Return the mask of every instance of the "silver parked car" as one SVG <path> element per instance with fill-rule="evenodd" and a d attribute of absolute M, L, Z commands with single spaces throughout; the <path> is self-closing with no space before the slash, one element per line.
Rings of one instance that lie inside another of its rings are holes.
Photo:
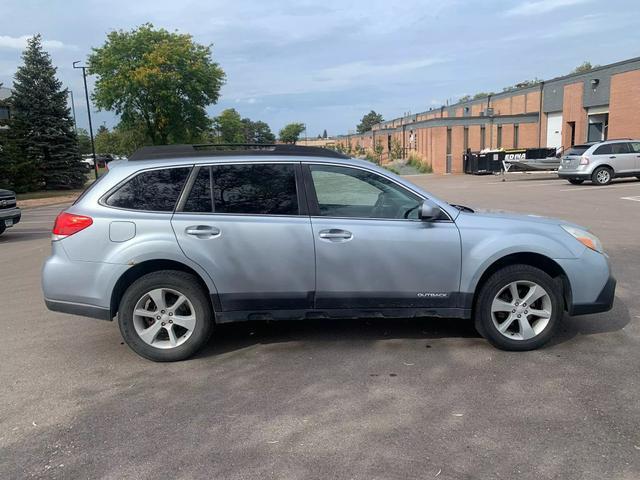
<path fill-rule="evenodd" d="M 614 178 L 635 176 L 640 179 L 640 140 L 622 139 L 624 140 L 611 140 L 572 146 L 563 157 L 558 170 L 559 177 L 567 179 L 571 184 L 581 184 L 587 179 L 598 185 L 608 185 Z"/>
<path fill-rule="evenodd" d="M 532 216 L 476 212 L 467 207 L 448 204 L 400 177 L 370 163 L 324 149 L 279 145 L 267 148 L 226 151 L 213 146 L 146 147 L 126 161 L 113 162 L 108 172 L 57 218 L 53 230 L 52 253 L 44 265 L 42 282 L 46 304 L 52 310 L 109 320 L 117 316 L 122 335 L 131 348 L 144 357 L 158 361 L 184 360 L 206 344 L 216 323 L 266 319 L 296 319 L 332 317 L 444 317 L 473 318 L 478 331 L 497 347 L 512 350 L 528 350 L 541 346 L 551 338 L 566 311 L 573 315 L 607 311 L 613 304 L 615 282 L 600 241 L 584 228 L 559 220 Z"/>

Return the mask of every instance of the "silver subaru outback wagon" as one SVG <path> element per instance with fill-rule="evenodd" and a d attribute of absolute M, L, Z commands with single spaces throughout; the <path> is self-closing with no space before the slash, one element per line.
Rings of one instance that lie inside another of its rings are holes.
<path fill-rule="evenodd" d="M 600 241 L 586 229 L 568 222 L 535 216 L 477 212 L 467 207 L 448 204 L 402 178 L 367 162 L 324 149 L 278 145 L 231 150 L 210 146 L 145 147 L 126 161 L 113 162 L 108 172 L 55 220 L 52 236 L 52 253 L 43 267 L 42 282 L 46 305 L 52 310 L 107 320 L 116 318 L 125 341 L 138 354 L 154 361 L 174 361 L 190 357 L 208 341 L 215 324 L 247 320 L 386 316 L 395 318 L 423 316 L 473 319 L 480 334 L 498 348 L 523 351 L 540 347 L 552 337 L 565 312 L 576 315 L 610 310 L 616 285 Z"/>

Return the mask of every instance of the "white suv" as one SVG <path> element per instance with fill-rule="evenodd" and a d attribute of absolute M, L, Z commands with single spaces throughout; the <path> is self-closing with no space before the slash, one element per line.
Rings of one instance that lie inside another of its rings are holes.
<path fill-rule="evenodd" d="M 586 180 L 590 180 L 597 185 L 608 185 L 615 177 L 624 177 L 635 176 L 640 179 L 640 140 L 622 139 L 576 145 L 570 148 L 562 159 L 558 172 L 559 177 L 567 179 L 572 184 L 581 184 Z"/>

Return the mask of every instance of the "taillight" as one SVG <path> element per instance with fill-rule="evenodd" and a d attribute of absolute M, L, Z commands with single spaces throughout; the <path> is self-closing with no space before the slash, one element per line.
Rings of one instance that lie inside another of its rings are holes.
<path fill-rule="evenodd" d="M 91 217 L 73 214 L 65 212 L 61 212 L 56 218 L 52 233 L 52 240 L 60 240 L 76 233 L 92 225 L 93 221 Z"/>
<path fill-rule="evenodd" d="M 583 155 L 580 159 L 580 165 L 588 165 L 590 160 L 589 161 L 589 157 Z"/>

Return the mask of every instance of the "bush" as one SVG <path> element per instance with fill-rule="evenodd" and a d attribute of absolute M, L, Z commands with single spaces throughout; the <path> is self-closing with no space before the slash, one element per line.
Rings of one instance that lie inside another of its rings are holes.
<path fill-rule="evenodd" d="M 413 152 L 410 152 L 407 160 L 407 164 L 415 168 L 421 173 L 433 173 L 432 165 L 424 163 L 417 153 Z"/>

